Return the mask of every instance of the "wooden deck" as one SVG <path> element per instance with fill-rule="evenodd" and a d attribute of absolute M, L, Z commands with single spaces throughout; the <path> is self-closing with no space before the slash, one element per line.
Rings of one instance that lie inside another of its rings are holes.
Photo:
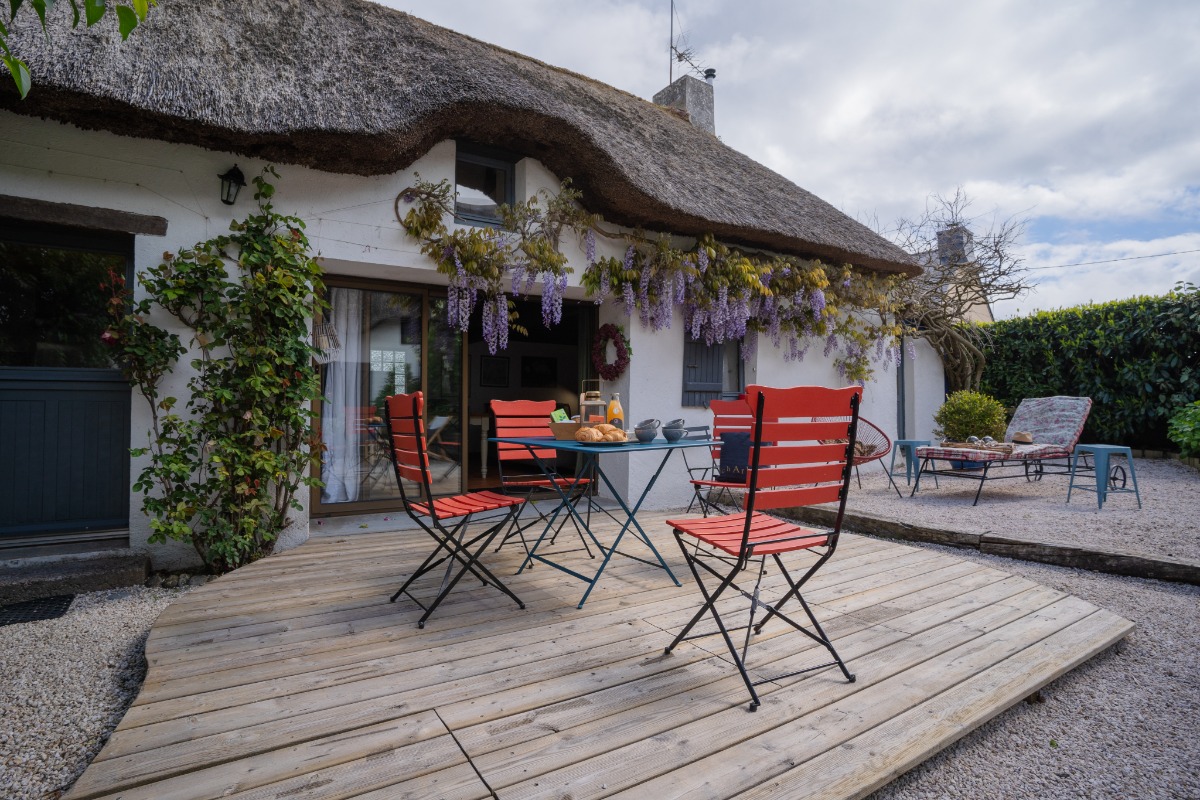
<path fill-rule="evenodd" d="M 263 560 L 191 593 L 167 608 L 146 645 L 150 669 L 143 690 L 106 746 L 66 797 L 170 800 L 174 798 L 592 798 L 858 798 L 906 771 L 970 730 L 1125 636 L 1133 624 L 1081 600 L 999 571 L 910 546 L 848 536 L 807 594 L 858 681 L 849 685 L 834 667 L 761 687 L 763 708 L 748 714 L 746 690 L 715 638 L 683 645 L 668 657 L 662 651 L 700 595 L 690 580 L 675 588 L 661 571 L 618 557 L 582 611 L 575 608 L 584 585 L 542 565 L 509 582 L 529 607 L 522 612 L 496 591 L 463 581 L 422 631 L 414 626 L 419 612 L 411 602 L 387 603 L 388 596 L 431 546 L 419 531 L 317 537 L 295 550 Z M 770 625 L 751 649 L 751 665 L 777 672 L 821 658 L 805 638 Z M 683 581 L 686 568 L 660 516 L 642 516 Z M 497 570 L 516 571 L 518 547 L 509 547 L 489 560 Z"/>

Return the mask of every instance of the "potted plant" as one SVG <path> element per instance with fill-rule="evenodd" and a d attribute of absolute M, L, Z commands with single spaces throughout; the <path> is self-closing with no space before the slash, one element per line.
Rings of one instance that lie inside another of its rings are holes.
<path fill-rule="evenodd" d="M 1002 404 L 990 395 L 978 392 L 964 390 L 952 393 L 933 417 L 938 427 L 933 431 L 940 439 L 963 443 L 970 437 L 990 437 L 1002 441 L 1006 428 L 1006 413 Z M 956 469 L 977 469 L 984 466 L 983 462 L 973 461 L 951 461 L 951 466 Z"/>

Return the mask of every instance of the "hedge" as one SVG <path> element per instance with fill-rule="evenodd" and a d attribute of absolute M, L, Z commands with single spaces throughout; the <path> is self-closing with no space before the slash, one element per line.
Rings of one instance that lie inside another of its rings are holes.
<path fill-rule="evenodd" d="M 1094 402 L 1081 442 L 1120 444 L 1138 448 L 1169 449 L 1167 422 L 1179 408 L 1200 399 L 1200 288 L 1184 283 L 1166 296 L 1137 298 L 1047 312 L 989 324 L 991 339 L 981 388 L 1012 408 L 1024 398 L 1054 395 L 1090 396 Z"/>

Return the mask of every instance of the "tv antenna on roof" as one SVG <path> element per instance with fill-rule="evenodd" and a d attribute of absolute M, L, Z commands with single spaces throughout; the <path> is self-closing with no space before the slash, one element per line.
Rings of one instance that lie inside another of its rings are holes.
<path fill-rule="evenodd" d="M 673 68 L 676 63 L 685 63 L 689 66 L 691 71 L 702 77 L 706 75 L 705 70 L 695 61 L 695 51 L 690 45 L 686 31 L 681 28 L 678 43 L 675 34 L 675 25 L 677 14 L 674 0 L 671 0 L 670 5 L 669 75 L 668 86 L 673 82 Z"/>

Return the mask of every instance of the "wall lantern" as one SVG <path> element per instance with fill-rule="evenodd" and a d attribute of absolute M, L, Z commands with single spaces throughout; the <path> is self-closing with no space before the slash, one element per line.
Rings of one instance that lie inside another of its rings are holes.
<path fill-rule="evenodd" d="M 241 188 L 246 185 L 244 174 L 243 174 L 236 164 L 223 174 L 218 176 L 221 182 L 221 201 L 227 205 L 233 205 Z"/>

